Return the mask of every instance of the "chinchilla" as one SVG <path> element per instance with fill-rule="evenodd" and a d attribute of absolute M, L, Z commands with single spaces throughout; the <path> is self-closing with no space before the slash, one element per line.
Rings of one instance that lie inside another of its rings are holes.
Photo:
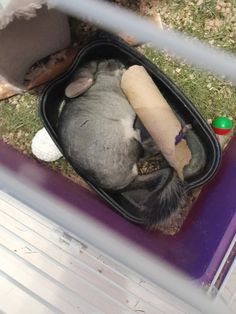
<path fill-rule="evenodd" d="M 58 131 L 60 142 L 65 153 L 79 173 L 97 186 L 106 190 L 115 191 L 124 191 L 145 188 L 150 189 L 150 193 L 142 202 L 140 209 L 147 226 L 153 226 L 166 219 L 179 208 L 185 194 L 184 185 L 177 175 L 175 170 L 165 162 L 161 169 L 150 174 L 142 175 L 138 173 L 137 164 L 142 158 L 159 151 L 151 139 L 142 139 L 141 132 L 141 127 L 135 127 L 136 115 L 122 91 L 120 85 L 121 77 L 126 67 L 120 61 L 112 59 L 89 62 L 81 67 L 65 90 L 66 101 L 59 118 Z"/>

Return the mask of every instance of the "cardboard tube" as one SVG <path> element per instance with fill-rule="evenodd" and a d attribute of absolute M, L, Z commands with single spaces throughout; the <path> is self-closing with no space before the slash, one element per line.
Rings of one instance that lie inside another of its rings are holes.
<path fill-rule="evenodd" d="M 181 125 L 171 108 L 143 66 L 134 65 L 124 72 L 121 81 L 121 87 L 131 105 L 159 148 L 166 159 L 172 167 L 174 167 L 181 178 L 183 177 L 183 167 L 188 164 L 191 158 L 191 153 L 185 140 L 182 140 L 176 147 L 175 140 L 181 129 Z"/>

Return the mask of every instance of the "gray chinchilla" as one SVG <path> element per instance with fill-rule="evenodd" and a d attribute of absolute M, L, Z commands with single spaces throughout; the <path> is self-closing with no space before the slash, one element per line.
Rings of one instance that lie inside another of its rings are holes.
<path fill-rule="evenodd" d="M 91 62 L 81 67 L 65 90 L 67 99 L 59 117 L 58 130 L 59 138 L 63 149 L 75 168 L 83 175 L 96 185 L 107 190 L 117 191 L 130 190 L 138 188 L 152 188 L 150 195 L 143 201 L 140 208 L 147 225 L 153 226 L 167 218 L 178 209 L 184 197 L 184 187 L 173 168 L 167 166 L 151 174 L 143 175 L 138 174 L 137 162 L 144 156 L 153 151 L 153 145 L 147 145 L 141 139 L 140 129 L 134 127 L 136 115 L 123 93 L 120 86 L 120 82 L 125 66 L 118 60 L 111 59 Z"/>

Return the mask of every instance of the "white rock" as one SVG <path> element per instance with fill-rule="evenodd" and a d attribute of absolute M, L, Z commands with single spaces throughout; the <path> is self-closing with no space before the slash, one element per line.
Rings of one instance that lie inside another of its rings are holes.
<path fill-rule="evenodd" d="M 56 161 L 57 160 L 63 156 L 49 135 L 45 128 L 43 128 L 37 132 L 32 141 L 31 148 L 34 155 L 34 156 L 43 161 L 50 162 Z"/>

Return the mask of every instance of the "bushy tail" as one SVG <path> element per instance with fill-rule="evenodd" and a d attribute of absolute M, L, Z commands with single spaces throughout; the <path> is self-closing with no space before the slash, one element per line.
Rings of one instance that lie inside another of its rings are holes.
<path fill-rule="evenodd" d="M 144 175 L 138 175 L 134 181 L 126 188 L 126 190 L 141 189 L 145 189 L 149 191 L 147 197 L 143 201 L 141 205 L 141 214 L 145 222 L 145 225 L 150 228 L 154 228 L 160 223 L 166 220 L 170 217 L 172 213 L 176 212 L 183 204 L 186 194 L 184 184 L 180 179 L 174 169 L 170 167 L 166 167 L 152 173 Z"/>
<path fill-rule="evenodd" d="M 162 187 L 158 186 L 154 189 L 144 201 L 141 208 L 143 217 L 146 223 L 145 223 L 148 227 L 153 228 L 170 217 L 172 213 L 176 212 L 182 205 L 185 198 L 185 190 L 184 185 L 177 175 L 175 170 L 171 168 L 172 173 L 168 181 Z"/>

